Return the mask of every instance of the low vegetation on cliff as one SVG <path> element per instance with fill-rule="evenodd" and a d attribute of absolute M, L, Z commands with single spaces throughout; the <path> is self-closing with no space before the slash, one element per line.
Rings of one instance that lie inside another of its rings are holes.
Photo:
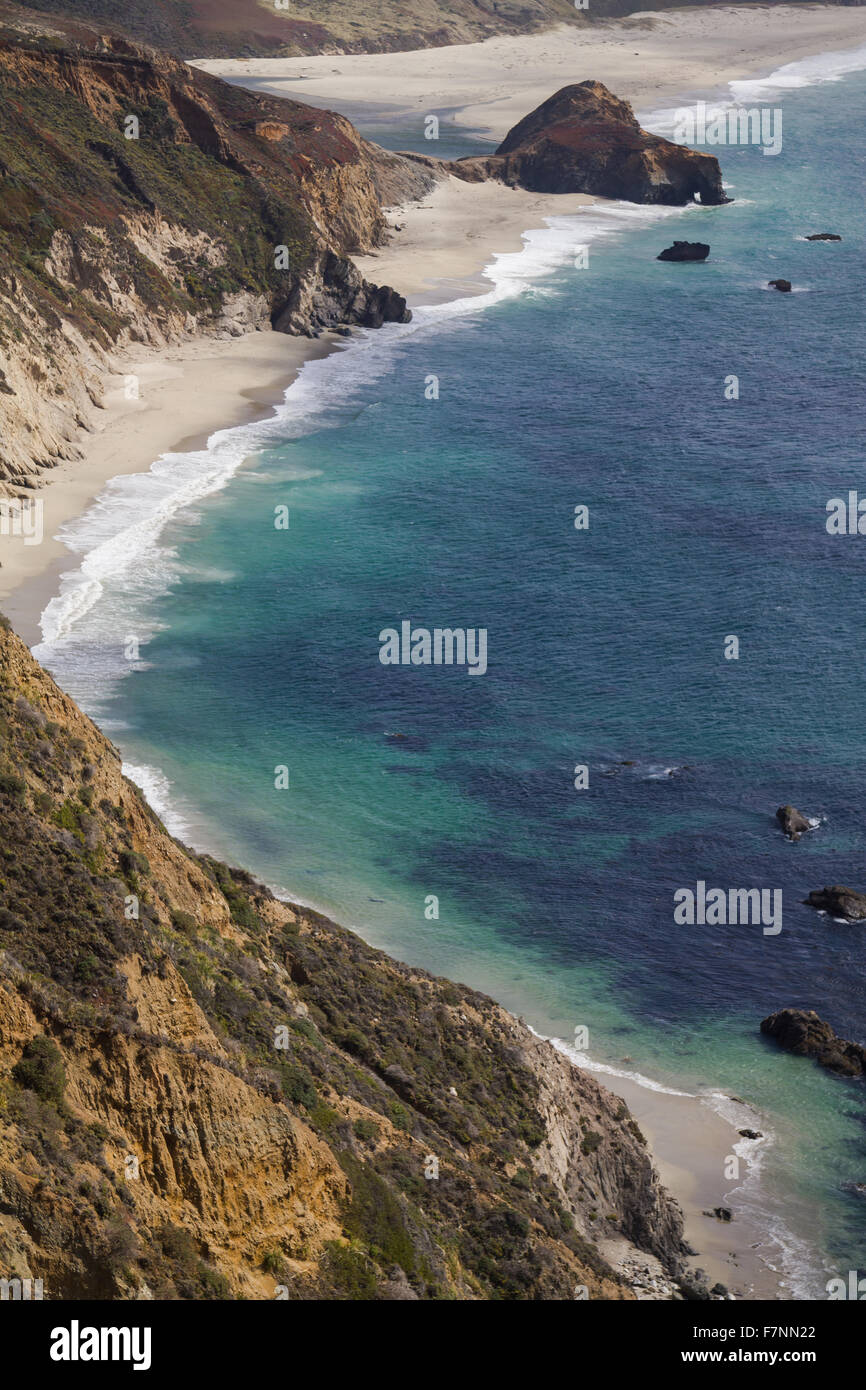
<path fill-rule="evenodd" d="M 3 625 L 0 639 L 0 1274 L 43 1279 L 47 1297 L 466 1299 L 620 1298 L 633 1296 L 597 1248 L 614 1234 L 676 1269 L 682 1252 L 680 1211 L 659 1183 L 641 1134 L 624 1106 L 488 998 L 397 963 L 316 913 L 280 902 L 245 873 L 189 851 L 170 837 L 121 769 L 118 754 Z"/>
<path fill-rule="evenodd" d="M 233 333 L 260 325 L 303 334 L 341 323 L 378 324 L 407 316 L 405 302 L 390 290 L 367 285 L 347 256 L 377 245 L 385 232 L 382 204 L 421 194 L 430 181 L 422 170 L 365 142 L 344 117 L 276 98 L 260 97 L 113 36 L 4 26 L 0 10 L 0 459 L 0 481 L 28 487 L 35 472 L 77 452 L 76 433 L 98 406 L 108 350 L 134 342 L 156 343 L 193 332 Z"/>

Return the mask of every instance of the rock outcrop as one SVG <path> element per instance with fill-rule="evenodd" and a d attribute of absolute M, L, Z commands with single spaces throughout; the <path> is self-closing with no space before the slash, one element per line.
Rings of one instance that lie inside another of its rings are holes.
<path fill-rule="evenodd" d="M 804 901 L 808 905 L 833 917 L 853 921 L 866 919 L 866 894 L 840 885 L 826 886 L 820 890 L 812 890 Z"/>
<path fill-rule="evenodd" d="M 675 240 L 672 246 L 665 249 L 657 256 L 657 260 L 669 262 L 701 262 L 706 260 L 710 251 L 710 246 L 704 243 Z"/>
<path fill-rule="evenodd" d="M 797 1009 L 784 1009 L 764 1019 L 760 1025 L 761 1033 L 776 1040 L 782 1048 L 799 1056 L 810 1057 L 827 1069 L 843 1076 L 859 1077 L 866 1073 L 866 1048 L 856 1043 L 839 1038 L 831 1026 L 819 1017 L 816 1012 Z"/>
<path fill-rule="evenodd" d="M 768 282 L 768 286 L 774 288 L 783 293 L 790 293 L 792 290 L 792 284 L 789 280 L 782 278 L 777 278 Z"/>
<path fill-rule="evenodd" d="M 625 1105 L 485 995 L 395 962 L 313 911 L 278 901 L 246 873 L 188 851 L 169 835 L 121 770 L 119 754 L 32 658 L 3 621 L 0 625 L 0 845 L 0 1277 L 43 1278 L 46 1298 L 271 1298 L 280 1284 L 292 1299 L 572 1299 L 579 1284 L 595 1299 L 633 1298 L 633 1288 L 603 1257 L 598 1242 L 616 1234 L 630 1257 L 617 1268 L 643 1267 L 652 1255 L 675 1280 L 684 1254 L 681 1211 L 661 1185 L 643 1137 Z"/>
<path fill-rule="evenodd" d="M 813 827 L 811 823 L 797 808 L 789 804 L 777 808 L 776 817 L 784 834 L 793 842 L 797 842 L 802 834 L 808 833 Z"/>
<path fill-rule="evenodd" d="M 168 57 L 112 37 L 56 30 L 51 38 L 0 28 L 0 80 L 4 93 L 0 145 L 0 486 L 19 493 L 59 459 L 77 457 L 79 431 L 92 426 L 111 352 L 137 342 L 158 345 L 199 334 L 233 336 L 258 327 L 307 334 L 344 323 L 372 326 L 409 317 L 404 299 L 392 289 L 367 284 L 348 257 L 381 244 L 387 232 L 382 206 L 421 196 L 433 180 L 420 166 L 368 143 L 339 115 L 231 86 Z"/>
<path fill-rule="evenodd" d="M 842 240 L 842 235 L 826 232 L 808 235 L 804 238 L 808 241 L 819 241 L 838 242 Z"/>
<path fill-rule="evenodd" d="M 695 200 L 714 205 L 730 202 L 723 191 L 721 169 L 715 156 L 695 151 L 642 130 L 629 103 L 616 97 L 599 81 L 585 81 L 562 88 L 512 128 L 492 157 L 459 159 L 451 167 L 454 173 L 469 180 L 496 177 L 507 184 L 545 193 L 582 193 L 649 204 L 684 205 Z"/>

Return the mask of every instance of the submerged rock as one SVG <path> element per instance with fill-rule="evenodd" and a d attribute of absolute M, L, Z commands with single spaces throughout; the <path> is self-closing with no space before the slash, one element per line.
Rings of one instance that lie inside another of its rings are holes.
<path fill-rule="evenodd" d="M 661 261 L 686 262 L 697 262 L 706 260 L 710 251 L 710 246 L 704 243 L 675 240 L 672 246 L 665 249 L 656 258 Z"/>
<path fill-rule="evenodd" d="M 858 921 L 866 918 L 866 895 L 860 892 L 841 885 L 834 885 L 811 891 L 804 903 L 818 910 L 823 911 L 834 917 L 843 918 L 849 921 Z"/>
<path fill-rule="evenodd" d="M 785 293 L 791 292 L 792 288 L 791 282 L 785 279 L 780 278 L 769 281 L 768 285 L 775 288 L 779 291 Z"/>
<path fill-rule="evenodd" d="M 841 235 L 825 232 L 809 235 L 805 236 L 807 241 L 841 241 L 842 239 Z"/>
<path fill-rule="evenodd" d="M 866 1048 L 856 1043 L 839 1038 L 831 1026 L 813 1010 L 784 1009 L 762 1020 L 760 1025 L 761 1033 L 774 1039 L 784 1049 L 797 1055 L 810 1057 L 820 1065 L 840 1075 L 851 1077 L 861 1077 L 866 1071 Z"/>
<path fill-rule="evenodd" d="M 740 1136 L 751 1140 L 760 1139 L 764 1137 L 762 1133 L 751 1129 L 742 1129 L 738 1131 Z"/>
<path fill-rule="evenodd" d="M 791 841 L 795 842 L 799 840 L 800 836 L 813 828 L 809 820 L 796 808 L 790 804 L 777 808 L 776 817 L 784 833 Z"/>

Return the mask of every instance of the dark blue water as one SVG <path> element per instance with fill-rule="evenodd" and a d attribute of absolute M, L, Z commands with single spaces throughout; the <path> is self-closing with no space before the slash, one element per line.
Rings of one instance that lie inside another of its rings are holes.
<path fill-rule="evenodd" d="M 681 1084 L 729 1089 L 761 1106 L 780 1136 L 765 1181 L 786 1193 L 833 1269 L 858 1268 L 866 1208 L 844 1185 L 866 1177 L 861 1089 L 778 1052 L 758 1036 L 760 1019 L 784 1005 L 813 1007 L 844 1035 L 864 1040 L 864 927 L 836 923 L 801 904 L 809 890 L 832 882 L 866 888 L 866 713 L 863 696 L 865 537 L 827 534 L 826 501 L 866 485 L 863 189 L 866 80 L 862 76 L 785 95 L 784 150 L 772 159 L 751 148 L 719 151 L 735 204 L 688 211 L 590 243 L 589 268 L 576 270 L 571 249 L 522 295 L 394 331 L 317 367 L 315 409 L 193 513 L 182 510 L 133 572 L 115 579 L 50 662 L 67 686 L 111 723 L 130 762 L 162 771 L 196 838 L 332 914 L 398 955 L 491 990 L 543 1031 L 564 1037 L 588 1024 L 593 1054 Z M 415 625 L 487 629 L 489 671 L 381 665 L 378 633 L 407 619 Z M 700 880 L 714 887 L 781 889 L 784 928 L 676 926 L 673 893 Z M 106 650 L 138 629 L 150 636 L 135 676 L 105 688 Z M 665 265 L 654 258 L 675 235 L 710 241 L 712 258 L 704 265 Z M 780 836 L 773 812 L 789 801 L 822 823 L 797 846 Z M 582 243 L 581 218 L 557 231 L 564 249 Z M 838 230 L 841 244 L 806 243 L 806 232 Z M 765 288 L 778 275 L 795 283 L 790 296 Z M 274 529 L 274 509 L 289 506 L 289 531 Z M 573 788 L 575 765 L 589 767 L 589 788 Z M 589 530 L 574 529 L 579 504 L 589 506 Z M 280 766 L 290 769 L 289 790 L 273 786 Z M 439 918 L 424 916 L 428 894 L 439 898 Z M 431 373 L 439 379 L 439 399 L 424 396 Z M 739 659 L 724 658 L 731 635 L 739 640 Z M 735 374 L 740 398 L 724 395 Z"/>

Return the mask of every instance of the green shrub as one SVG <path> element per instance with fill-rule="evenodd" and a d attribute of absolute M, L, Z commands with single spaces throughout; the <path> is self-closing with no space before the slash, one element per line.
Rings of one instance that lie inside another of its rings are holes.
<path fill-rule="evenodd" d="M 592 1154 L 597 1150 L 602 1141 L 602 1135 L 592 1130 L 586 1130 L 581 1143 L 581 1153 L 585 1156 Z"/>
<path fill-rule="evenodd" d="M 351 1199 L 343 1217 L 345 1232 L 364 1244 L 376 1258 L 389 1265 L 395 1263 L 402 1267 L 408 1275 L 415 1271 L 415 1250 L 405 1223 L 402 1203 L 390 1185 L 370 1165 L 362 1163 L 351 1154 L 345 1152 L 338 1156 L 351 1184 Z"/>
<path fill-rule="evenodd" d="M 26 790 L 26 783 L 20 778 L 11 773 L 5 772 L 0 772 L 0 794 L 4 794 L 17 801 L 23 800 Z"/>
<path fill-rule="evenodd" d="M 58 1106 L 62 1103 L 66 1082 L 66 1076 L 61 1053 L 54 1042 L 45 1035 L 37 1035 L 26 1044 L 22 1057 L 15 1065 L 12 1071 L 13 1078 L 22 1088 L 34 1091 L 43 1101 Z"/>
<path fill-rule="evenodd" d="M 326 1244 L 325 1271 L 338 1291 L 348 1299 L 366 1301 L 374 1298 L 376 1291 L 376 1280 L 374 1271 L 369 1261 L 356 1250 L 333 1241 Z"/>
<path fill-rule="evenodd" d="M 147 877 L 150 873 L 150 863 L 144 855 L 132 850 L 123 850 L 119 856 L 119 863 L 121 871 L 126 878 L 136 876 Z"/>
<path fill-rule="evenodd" d="M 319 1098 L 310 1074 L 301 1067 L 291 1063 L 285 1062 L 279 1067 L 282 1091 L 287 1100 L 296 1105 L 301 1105 L 311 1111 L 316 1108 Z"/>

